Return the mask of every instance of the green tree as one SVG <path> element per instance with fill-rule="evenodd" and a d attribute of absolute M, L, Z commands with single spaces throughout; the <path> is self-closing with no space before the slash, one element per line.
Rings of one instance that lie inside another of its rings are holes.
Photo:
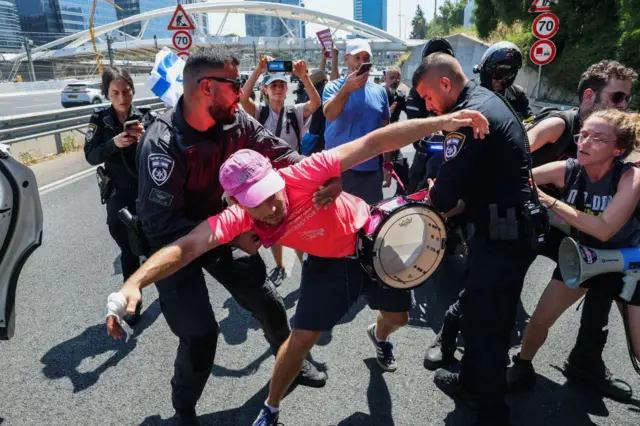
<path fill-rule="evenodd" d="M 424 13 L 420 5 L 417 5 L 416 11 L 414 17 L 411 22 L 412 26 L 412 31 L 410 35 L 410 39 L 425 39 L 426 35 L 426 22 L 425 18 Z"/>
<path fill-rule="evenodd" d="M 427 34 L 441 36 L 446 36 L 450 34 L 454 28 L 462 26 L 464 23 L 464 10 L 466 6 L 466 0 L 445 0 L 443 4 L 438 8 L 439 12 L 432 21 L 427 24 Z"/>

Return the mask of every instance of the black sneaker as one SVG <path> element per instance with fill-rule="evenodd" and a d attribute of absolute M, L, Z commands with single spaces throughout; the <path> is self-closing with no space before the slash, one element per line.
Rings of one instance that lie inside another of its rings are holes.
<path fill-rule="evenodd" d="M 375 335 L 375 328 L 376 324 L 374 323 L 367 328 L 367 333 L 374 346 L 376 349 L 376 354 L 377 362 L 382 369 L 388 372 L 394 372 L 397 368 L 397 364 L 393 349 L 393 344 L 389 341 L 378 341 Z"/>
<path fill-rule="evenodd" d="M 266 406 L 262 408 L 262 409 L 255 421 L 254 420 L 253 426 L 275 426 L 282 425 L 282 423 L 278 423 L 278 419 L 279 413 L 272 413 L 270 409 Z"/>
<path fill-rule="evenodd" d="M 623 402 L 630 400 L 633 394 L 632 388 L 625 382 L 614 377 L 607 367 L 598 369 L 592 368 L 590 369 L 582 367 L 578 362 L 565 361 L 564 366 L 563 374 L 569 379 L 575 380 L 584 383 L 593 387 L 601 393 L 609 398 Z"/>
<path fill-rule="evenodd" d="M 300 385 L 310 387 L 323 387 L 326 383 L 327 377 L 326 373 L 320 371 L 309 361 L 305 359 L 303 362 L 300 372 L 296 378 L 295 382 Z"/>
<path fill-rule="evenodd" d="M 535 386 L 536 378 L 535 370 L 531 361 L 520 359 L 519 354 L 512 356 L 513 364 L 507 371 L 507 387 L 508 391 L 515 391 L 530 390 Z"/>
<path fill-rule="evenodd" d="M 137 304 L 136 309 L 134 314 L 128 314 L 124 315 L 123 319 L 128 325 L 132 326 L 136 324 L 140 319 L 141 315 L 142 304 L 142 300 Z"/>
<path fill-rule="evenodd" d="M 275 285 L 273 286 L 279 287 L 287 276 L 286 270 L 282 267 L 278 266 L 274 267 L 269 274 L 269 277 L 270 281 Z"/>
<path fill-rule="evenodd" d="M 477 399 L 475 397 L 465 390 L 460 381 L 459 374 L 447 371 L 448 370 L 438 369 L 434 376 L 434 383 L 438 388 L 452 399 L 456 399 L 464 403 L 469 407 L 476 410 L 479 407 Z"/>

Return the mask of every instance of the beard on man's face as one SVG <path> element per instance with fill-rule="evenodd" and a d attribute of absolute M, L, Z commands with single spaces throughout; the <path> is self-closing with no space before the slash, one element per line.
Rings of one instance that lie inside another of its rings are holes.
<path fill-rule="evenodd" d="M 235 116 L 236 106 L 237 105 L 233 104 L 225 108 L 217 104 L 214 104 L 209 107 L 209 113 L 212 118 L 218 123 L 225 124 L 232 124 L 235 120 Z"/>

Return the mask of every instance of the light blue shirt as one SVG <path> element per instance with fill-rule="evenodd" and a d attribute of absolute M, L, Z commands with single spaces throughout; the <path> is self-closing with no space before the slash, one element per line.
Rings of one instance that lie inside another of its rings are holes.
<path fill-rule="evenodd" d="M 387 95 L 383 87 L 371 82 L 367 82 L 364 87 L 350 94 L 342 111 L 334 121 L 326 120 L 325 134 L 325 149 L 330 149 L 361 137 L 383 126 L 383 121 L 390 119 L 390 113 Z M 337 94 L 345 82 L 347 77 L 328 82 L 323 92 L 323 105 Z M 351 168 L 357 171 L 374 171 L 380 168 L 379 158 L 374 158 Z"/>

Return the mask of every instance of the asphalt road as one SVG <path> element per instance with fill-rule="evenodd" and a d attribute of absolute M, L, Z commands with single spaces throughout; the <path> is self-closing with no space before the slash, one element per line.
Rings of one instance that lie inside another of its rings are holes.
<path fill-rule="evenodd" d="M 107 232 L 105 207 L 100 204 L 93 175 L 42 195 L 45 241 L 25 265 L 18 285 L 16 335 L 12 340 L 0 343 L 0 419 L 1 425 L 170 425 L 173 412 L 170 401 L 170 382 L 178 340 L 169 330 L 160 309 L 155 288 L 151 285 L 144 293 L 145 306 L 141 323 L 135 327 L 135 336 L 128 343 L 113 340 L 105 334 L 104 319 L 107 295 L 118 289 L 122 279 L 117 264 L 118 249 Z M 312 352 L 315 363 L 328 370 L 329 380 L 323 389 L 298 388 L 283 401 L 280 421 L 286 426 L 378 426 L 467 425 L 473 417 L 464 406 L 458 406 L 433 385 L 433 374 L 421 367 L 425 347 L 439 329 L 445 308 L 454 300 L 461 284 L 461 268 L 457 258 L 449 258 L 436 275 L 416 292 L 419 305 L 411 312 L 411 325 L 393 336 L 400 367 L 395 373 L 382 373 L 375 362 L 375 353 L 364 331 L 375 315 L 360 302 L 332 332 L 324 335 Z M 274 363 L 259 325 L 213 279 L 207 278 L 211 303 L 221 327 L 215 367 L 197 408 L 203 425 L 250 425 L 265 400 Z M 640 424 L 640 400 L 627 405 L 604 399 L 567 381 L 555 367 L 562 364 L 575 338 L 580 313 L 571 308 L 556 324 L 535 362 L 538 374 L 537 386 L 531 394 L 511 397 L 514 426 L 584 426 L 588 425 L 633 426 Z M 518 339 L 550 276 L 553 265 L 546 259 L 538 259 L 529 270 L 513 335 L 513 354 L 517 349 Z M 640 393 L 640 382 L 630 366 L 619 315 L 612 310 L 609 341 L 604 358 L 615 375 L 625 378 Z M 289 277 L 279 289 L 291 319 L 297 303 L 300 269 L 292 250 L 285 250 Z M 274 265 L 270 253 L 263 252 L 268 269 Z M 412 159 L 412 148 L 405 149 L 407 155 Z"/>
<path fill-rule="evenodd" d="M 14 96 L 0 97 L 0 119 L 5 116 L 18 115 L 62 109 L 60 89 L 60 92 L 51 93 L 17 94 Z M 136 83 L 136 98 L 142 98 L 154 96 L 150 90 L 142 83 Z"/>

